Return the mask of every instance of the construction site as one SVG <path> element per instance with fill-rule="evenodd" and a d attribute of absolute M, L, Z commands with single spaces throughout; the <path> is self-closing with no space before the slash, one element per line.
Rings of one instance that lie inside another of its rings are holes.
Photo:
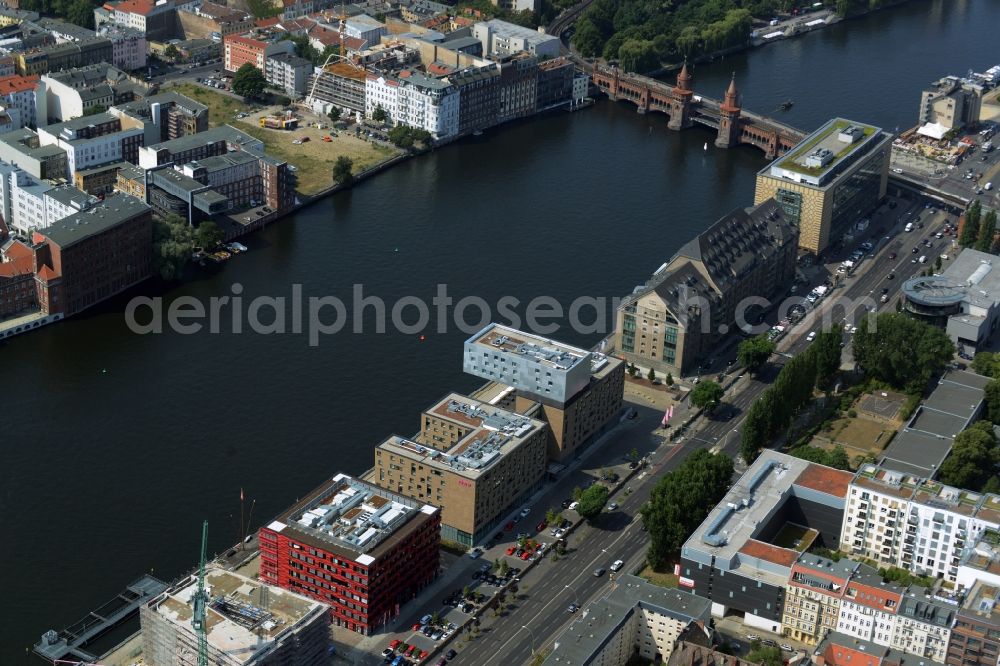
<path fill-rule="evenodd" d="M 285 666 L 326 663 L 330 642 L 330 616 L 326 605 L 297 594 L 225 570 L 209 569 L 204 572 L 203 589 L 198 575 L 192 575 L 140 608 L 143 647 L 142 656 L 144 666 L 198 666 L 205 663 L 215 666 Z M 203 623 L 197 621 L 200 589 L 206 598 Z"/>

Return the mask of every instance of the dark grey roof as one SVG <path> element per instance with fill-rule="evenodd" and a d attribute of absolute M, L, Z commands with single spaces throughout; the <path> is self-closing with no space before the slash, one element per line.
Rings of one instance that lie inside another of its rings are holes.
<path fill-rule="evenodd" d="M 796 234 L 793 224 L 786 220 L 780 208 L 772 198 L 751 209 L 736 209 L 719 220 L 706 230 L 680 248 L 677 254 L 704 263 L 709 274 L 723 291 L 728 284 L 737 282 L 763 260 L 794 239 Z"/>
<path fill-rule="evenodd" d="M 898 611 L 899 615 L 942 627 L 950 627 L 956 609 L 947 604 L 932 597 L 920 595 L 910 592 L 902 598 Z"/>
<path fill-rule="evenodd" d="M 113 228 L 150 210 L 150 207 L 140 200 L 129 195 L 117 194 L 108 197 L 102 204 L 67 217 L 46 228 L 37 231 L 62 248 L 68 247 L 80 241 Z"/>

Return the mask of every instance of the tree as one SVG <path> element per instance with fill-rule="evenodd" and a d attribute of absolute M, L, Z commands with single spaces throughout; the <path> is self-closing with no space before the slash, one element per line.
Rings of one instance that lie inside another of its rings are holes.
<path fill-rule="evenodd" d="M 972 363 L 972 369 L 977 373 L 989 377 L 1000 378 L 1000 355 L 988 352 L 978 352 L 974 357 Z"/>
<path fill-rule="evenodd" d="M 959 244 L 963 247 L 969 247 L 975 244 L 977 240 L 980 228 L 981 206 L 980 201 L 976 199 L 965 213 L 961 231 L 959 238 Z"/>
<path fill-rule="evenodd" d="M 699 449 L 686 458 L 677 469 L 664 475 L 653 489 L 647 502 L 640 512 L 650 538 L 647 561 L 655 570 L 662 570 L 677 557 L 684 542 L 726 493 L 731 482 L 733 471 L 733 460 L 724 454 L 713 454 L 703 449 Z"/>
<path fill-rule="evenodd" d="M 849 456 L 843 446 L 837 444 L 832 451 L 827 451 L 821 448 L 812 446 L 801 446 L 789 450 L 789 454 L 795 457 L 842 470 L 850 470 L 851 468 Z"/>
<path fill-rule="evenodd" d="M 755 374 L 767 361 L 775 349 L 775 343 L 764 335 L 759 335 L 743 341 L 739 344 L 737 352 L 737 361 L 751 374 Z"/>
<path fill-rule="evenodd" d="M 994 466 L 1000 457 L 991 423 L 987 421 L 980 421 L 957 435 L 948 458 L 941 464 L 938 477 L 941 482 L 951 486 L 979 491 L 983 488 L 993 475 Z"/>
<path fill-rule="evenodd" d="M 771 432 L 771 415 L 767 405 L 773 398 L 773 393 L 768 389 L 755 401 L 751 404 L 741 430 L 741 456 L 746 464 L 750 465 L 757 457 L 766 444 Z"/>
<path fill-rule="evenodd" d="M 252 98 L 260 96 L 264 90 L 267 82 L 261 71 L 249 63 L 245 63 L 238 69 L 233 78 L 232 88 L 233 92 L 246 98 Z"/>
<path fill-rule="evenodd" d="M 746 661 L 750 663 L 760 664 L 762 666 L 782 666 L 784 662 L 781 649 L 776 647 L 761 646 L 752 650 L 747 654 Z"/>
<path fill-rule="evenodd" d="M 651 367 L 647 375 L 647 379 L 651 382 L 655 381 L 656 379 L 656 375 L 655 370 Z"/>
<path fill-rule="evenodd" d="M 878 315 L 873 326 L 870 318 L 865 318 L 854 336 L 853 345 L 854 357 L 859 367 L 871 378 L 910 392 L 921 393 L 927 385 L 931 377 L 940 372 L 953 357 L 955 352 L 954 345 L 943 330 L 899 313 L 884 313 Z"/>
<path fill-rule="evenodd" d="M 994 239 L 996 232 L 997 216 L 995 211 L 989 210 L 982 218 L 975 247 L 977 249 L 984 252 L 991 252 L 994 245 Z"/>
<path fill-rule="evenodd" d="M 831 329 L 820 333 L 811 346 L 815 353 L 816 367 L 816 387 L 821 390 L 826 390 L 830 388 L 834 378 L 840 367 L 842 354 L 841 347 L 843 339 L 843 328 L 839 325 L 834 325 Z"/>
<path fill-rule="evenodd" d="M 353 182 L 354 178 L 353 173 L 353 160 L 346 156 L 342 155 L 337 158 L 333 168 L 333 180 L 343 186 L 350 186 Z"/>
<path fill-rule="evenodd" d="M 698 383 L 691 392 L 690 397 L 691 403 L 700 409 L 704 409 L 710 412 L 718 405 L 724 394 L 724 389 L 717 383 L 709 380 L 705 380 Z"/>
<path fill-rule="evenodd" d="M 579 486 L 575 486 L 573 489 L 571 495 L 574 502 L 579 502 L 583 494 L 583 490 Z"/>
<path fill-rule="evenodd" d="M 176 215 L 171 215 L 162 220 L 154 217 L 153 235 L 154 266 L 160 277 L 168 282 L 179 278 L 192 253 L 194 244 L 193 235 L 191 228 L 184 219 Z"/>
<path fill-rule="evenodd" d="M 372 119 L 380 123 L 384 123 L 387 119 L 387 114 L 384 108 L 379 104 L 373 112 L 372 115 Z"/>
<path fill-rule="evenodd" d="M 194 241 L 197 246 L 208 249 L 214 247 L 224 240 L 224 235 L 215 222 L 210 220 L 205 220 L 199 224 L 194 233 Z"/>
<path fill-rule="evenodd" d="M 174 44 L 169 44 L 164 51 L 164 56 L 168 59 L 175 61 L 180 58 L 181 54 Z"/>
<path fill-rule="evenodd" d="M 339 121 L 341 117 L 341 111 L 339 107 L 332 107 L 328 114 L 329 119 L 333 122 Z"/>
<path fill-rule="evenodd" d="M 595 483 L 582 492 L 577 509 L 577 513 L 583 518 L 587 520 L 592 519 L 601 513 L 607 501 L 609 495 L 609 491 L 607 487 L 599 483 Z"/>
<path fill-rule="evenodd" d="M 546 513 L 546 522 L 550 525 L 554 525 L 562 520 L 562 515 L 558 511 L 553 508 L 549 508 Z"/>
<path fill-rule="evenodd" d="M 634 378 L 638 375 L 639 371 L 637 367 L 633 363 L 629 363 L 628 369 L 627 370 L 630 376 Z"/>
<path fill-rule="evenodd" d="M 942 265 L 942 261 L 941 256 L 937 256 L 935 260 L 934 267 L 934 271 L 936 272 L 940 272 Z"/>
<path fill-rule="evenodd" d="M 673 377 L 671 373 L 667 373 L 667 374 L 664 380 L 664 383 L 669 387 L 673 386 L 675 382 Z"/>
<path fill-rule="evenodd" d="M 994 379 L 984 387 L 984 395 L 987 411 L 987 417 L 992 423 L 996 424 L 1000 423 L 1000 380 Z"/>
<path fill-rule="evenodd" d="M 65 9 L 65 16 L 67 21 L 76 25 L 89 29 L 94 29 L 94 4 L 87 0 L 74 0 Z"/>

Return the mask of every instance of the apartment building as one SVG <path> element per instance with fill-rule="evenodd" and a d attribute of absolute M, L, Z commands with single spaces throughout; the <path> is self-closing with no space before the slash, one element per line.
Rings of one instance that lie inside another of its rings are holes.
<path fill-rule="evenodd" d="M 841 605 L 841 611 L 836 624 L 836 631 L 843 634 L 884 646 L 890 646 L 896 623 L 897 614 L 906 589 L 884 580 L 873 568 L 861 565 L 847 583 Z"/>
<path fill-rule="evenodd" d="M 24 51 L 16 55 L 16 65 L 17 73 L 25 76 L 36 75 L 83 66 L 99 62 L 110 62 L 113 57 L 113 45 L 108 39 L 101 37 L 94 37 L 74 42 L 63 42 Z"/>
<path fill-rule="evenodd" d="M 450 139 L 458 136 L 459 124 L 459 90 L 447 80 L 432 78 L 420 72 L 406 69 L 395 75 L 369 73 L 366 78 L 365 99 L 365 115 L 370 119 L 380 106 L 394 123 L 425 130 L 436 140 Z"/>
<path fill-rule="evenodd" d="M 952 604 L 916 591 L 912 588 L 903 597 L 898 607 L 889 646 L 893 649 L 941 663 L 945 662 L 952 629 L 956 616 L 956 607 Z"/>
<path fill-rule="evenodd" d="M 532 115 L 537 111 L 538 73 L 538 57 L 526 52 L 519 52 L 495 58 L 500 70 L 498 122 L 502 123 Z"/>
<path fill-rule="evenodd" d="M 590 604 L 586 613 L 576 617 L 573 623 L 555 639 L 554 646 L 542 663 L 547 666 L 567 664 L 586 664 L 605 666 L 622 666 L 631 662 L 636 653 L 647 663 L 667 663 L 681 639 L 699 637 L 702 642 L 710 642 L 710 603 L 705 599 L 685 591 L 659 587 L 633 575 L 621 575 L 610 593 Z"/>
<path fill-rule="evenodd" d="M 139 148 L 143 145 L 144 135 L 143 129 L 138 127 L 123 127 L 120 118 L 110 113 L 101 113 L 75 119 L 44 127 L 39 129 L 39 140 L 42 145 L 55 145 L 64 150 L 67 156 L 67 178 L 72 180 L 78 170 L 89 169 L 99 165 L 122 161 L 137 163 Z"/>
<path fill-rule="evenodd" d="M 811 645 L 817 644 L 825 633 L 836 630 L 848 582 L 858 567 L 857 563 L 849 560 L 836 561 L 810 554 L 804 554 L 792 565 L 785 597 L 782 619 L 784 635 Z"/>
<path fill-rule="evenodd" d="M 49 180 L 54 180 L 66 177 L 67 169 L 67 156 L 66 151 L 56 145 L 45 145 L 41 144 L 37 133 L 27 128 L 0 134 L 0 160 L 19 167 L 36 179 Z"/>
<path fill-rule="evenodd" d="M 231 207 L 242 207 L 266 205 L 277 211 L 283 210 L 293 203 L 295 180 L 286 162 L 255 152 L 240 150 L 190 161 L 176 168 L 183 174 L 210 188 L 228 199 Z"/>
<path fill-rule="evenodd" d="M 30 76 L 11 75 L 0 77 L 0 105 L 5 113 L 10 117 L 12 126 L 11 130 L 20 129 L 26 127 L 34 127 L 38 126 L 37 109 L 37 99 L 40 93 L 44 98 L 44 91 L 39 91 L 39 76 Z"/>
<path fill-rule="evenodd" d="M 386 489 L 441 507 L 441 538 L 468 546 L 477 545 L 488 538 L 508 514 L 526 500 L 544 481 L 547 467 L 546 448 L 548 436 L 545 424 L 541 421 L 495 407 L 453 392 L 422 413 L 420 431 L 412 440 L 393 435 L 375 449 L 375 472 L 373 482 Z"/>
<path fill-rule="evenodd" d="M 776 200 L 790 223 L 799 226 L 799 248 L 817 255 L 837 241 L 863 217 L 875 208 L 886 192 L 892 136 L 878 127 L 835 117 L 757 174 L 754 203 L 759 204 L 770 199 Z"/>
<path fill-rule="evenodd" d="M 968 591 L 961 606 L 957 611 L 948 646 L 945 663 L 949 666 L 995 666 L 1000 658 L 1000 608 L 997 604 L 1000 593 L 1000 589 L 996 585 L 986 581 L 977 581 Z"/>
<path fill-rule="evenodd" d="M 0 317 L 7 317 L 19 314 L 35 306 L 37 301 L 36 296 L 36 285 L 33 267 L 33 253 L 30 247 L 19 241 L 13 241 L 0 249 Z"/>
<path fill-rule="evenodd" d="M 660 374 L 687 375 L 705 359 L 713 354 L 726 335 L 745 323 L 737 320 L 737 308 L 750 297 L 767 298 L 783 292 L 794 279 L 798 245 L 798 229 L 772 199 L 749 208 L 733 210 L 683 246 L 645 285 L 623 301 L 616 312 L 615 348 L 627 361 L 653 369 Z"/>
<path fill-rule="evenodd" d="M 236 72 L 243 64 L 250 64 L 266 75 L 266 60 L 282 53 L 294 56 L 294 43 L 289 40 L 280 40 L 274 39 L 274 35 L 266 35 L 262 33 L 250 33 L 258 36 L 230 34 L 223 38 L 224 67 L 227 72 Z"/>
<path fill-rule="evenodd" d="M 840 542 L 841 549 L 853 555 L 866 557 L 885 565 L 903 568 L 918 574 L 941 578 L 952 583 L 957 583 L 963 550 L 977 542 L 986 530 L 996 530 L 1000 525 L 1000 496 L 965 491 L 873 464 L 866 464 L 860 469 L 851 483 Z"/>
<path fill-rule="evenodd" d="M 964 126 L 975 127 L 979 122 L 983 94 L 988 90 L 981 82 L 955 76 L 947 76 L 935 82 L 921 92 L 921 97 L 918 120 L 924 133 L 930 133 L 933 137 Z"/>
<path fill-rule="evenodd" d="M 46 122 L 43 118 L 41 100 L 39 104 L 39 121 L 43 124 L 68 120 L 107 109 L 113 105 L 124 104 L 146 96 L 149 90 L 148 86 L 118 68 L 106 63 L 100 63 L 43 75 L 41 80 L 45 89 Z"/>
<path fill-rule="evenodd" d="M 265 61 L 265 77 L 270 84 L 281 89 L 290 97 L 294 98 L 303 96 L 306 91 L 306 86 L 313 69 L 313 65 L 311 61 L 305 59 L 289 53 L 281 53 L 267 57 Z"/>
<path fill-rule="evenodd" d="M 148 46 L 145 33 L 135 28 L 112 24 L 104 24 L 97 30 L 97 35 L 110 41 L 112 45 L 112 57 L 111 62 L 117 67 L 125 71 L 131 71 L 147 67 L 147 56 Z"/>
<path fill-rule="evenodd" d="M 440 510 L 339 473 L 259 531 L 261 581 L 287 589 L 328 604 L 334 625 L 366 635 L 399 615 L 402 606 L 435 579 L 438 573 L 440 534 Z"/>
<path fill-rule="evenodd" d="M 448 75 L 447 79 L 457 87 L 459 98 L 459 135 L 466 135 L 492 127 L 499 122 L 500 69 L 495 63 L 467 67 Z"/>
<path fill-rule="evenodd" d="M 176 4 L 170 0 L 163 2 L 155 0 L 122 0 L 118 2 L 109 2 L 100 7 L 95 8 L 95 27 L 100 28 L 103 24 L 110 23 L 138 30 L 149 40 L 162 40 L 173 36 L 176 13 Z"/>
<path fill-rule="evenodd" d="M 538 110 L 549 109 L 568 104 L 572 101 L 574 76 L 576 71 L 575 65 L 568 58 L 560 57 L 542 61 L 538 64 L 537 87 L 537 98 L 536 105 Z"/>

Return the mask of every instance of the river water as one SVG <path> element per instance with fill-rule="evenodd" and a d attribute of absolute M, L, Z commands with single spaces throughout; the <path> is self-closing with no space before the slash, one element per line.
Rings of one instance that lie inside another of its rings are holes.
<path fill-rule="evenodd" d="M 79 317 L 4 344 L 0 380 L 5 422 L 0 480 L 0 586 L 5 600 L 0 616 L 0 664 L 26 663 L 25 651 L 44 630 L 72 622 L 147 570 L 169 580 L 197 562 L 201 519 L 209 521 L 211 553 L 236 541 L 240 489 L 244 488 L 255 528 L 336 471 L 358 473 L 371 466 L 375 443 L 392 432 L 411 434 L 418 429 L 418 412 L 450 390 L 470 390 L 480 382 L 461 373 L 462 331 L 451 324 L 441 333 L 433 320 L 422 341 L 416 333 L 374 333 L 371 310 L 362 334 L 342 332 L 310 347 L 307 334 L 235 334 L 227 323 L 220 333 L 136 335 L 125 326 L 120 299 Z M 495 305 L 504 296 L 525 302 L 543 295 L 567 304 L 578 296 L 611 298 L 630 292 L 687 240 L 727 211 L 752 202 L 753 175 L 765 162 L 756 149 L 715 150 L 708 129 L 669 133 L 663 116 L 637 114 L 630 105 L 603 101 L 586 111 L 517 123 L 398 166 L 347 193 L 328 199 L 249 239 L 250 250 L 218 271 L 159 294 L 168 303 L 184 295 L 205 300 L 241 287 L 243 297 L 290 295 L 294 283 L 308 296 L 337 295 L 350 303 L 354 283 L 391 304 L 406 295 L 429 299 L 441 283 L 455 300 L 470 295 Z M 835 114 L 895 129 L 915 125 L 920 88 L 936 77 L 1000 63 L 995 36 L 1000 4 L 994 0 L 915 0 L 905 5 L 694 69 L 695 91 L 720 98 L 734 70 L 745 106 L 810 131 Z M 592 345 L 600 336 L 562 328 L 556 336 L 578 344 Z M 788 113 L 774 111 L 787 98 L 796 103 Z"/>

